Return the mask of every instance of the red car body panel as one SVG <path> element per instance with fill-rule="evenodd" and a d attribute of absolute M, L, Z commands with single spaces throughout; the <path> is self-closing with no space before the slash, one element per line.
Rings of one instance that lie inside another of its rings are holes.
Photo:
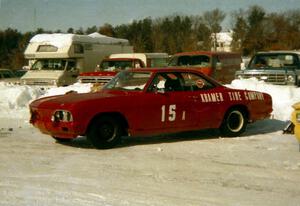
<path fill-rule="evenodd" d="M 136 69 L 135 72 L 151 72 L 152 75 L 145 87 L 143 91 L 127 91 L 111 90 L 105 89 L 95 93 L 87 93 L 83 94 L 73 93 L 58 96 L 48 97 L 36 100 L 30 104 L 31 118 L 30 122 L 43 133 L 62 138 L 73 138 L 86 135 L 92 120 L 100 115 L 107 114 L 117 114 L 123 117 L 127 124 L 128 133 L 133 136 L 141 136 L 203 129 L 212 128 L 219 128 L 222 123 L 225 113 L 231 108 L 235 106 L 241 106 L 247 109 L 248 113 L 248 119 L 252 122 L 269 117 L 272 110 L 272 100 L 269 94 L 254 91 L 231 89 L 223 86 L 198 71 L 190 69 L 169 69 Z M 202 76 L 215 85 L 212 89 L 197 91 L 183 91 L 159 93 L 160 92 L 148 92 L 147 89 L 156 74 L 169 71 L 180 72 L 190 72 Z M 67 122 L 53 122 L 51 119 L 54 113 L 59 110 L 70 111 L 73 116 L 73 121 Z"/>

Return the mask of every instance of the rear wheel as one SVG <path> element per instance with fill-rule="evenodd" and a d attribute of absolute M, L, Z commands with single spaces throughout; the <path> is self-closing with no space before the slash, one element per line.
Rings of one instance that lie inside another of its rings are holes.
<path fill-rule="evenodd" d="M 91 123 L 89 130 L 87 134 L 87 139 L 91 142 L 94 147 L 101 149 L 106 149 L 114 147 L 120 141 L 122 134 L 123 129 L 122 124 L 117 120 L 119 119 L 108 116 L 104 116 L 96 119 Z"/>
<path fill-rule="evenodd" d="M 247 119 L 245 113 L 241 110 L 237 108 L 235 108 L 228 111 L 225 116 L 222 124 L 220 128 L 220 129 L 222 136 L 233 137 L 239 136 L 241 134 L 245 131 L 247 124 Z"/>

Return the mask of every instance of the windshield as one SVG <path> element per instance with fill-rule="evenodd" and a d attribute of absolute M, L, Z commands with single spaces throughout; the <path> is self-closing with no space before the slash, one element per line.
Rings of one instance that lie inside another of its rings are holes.
<path fill-rule="evenodd" d="M 153 58 L 151 59 L 151 63 L 150 67 L 164 67 L 168 65 L 167 58 Z"/>
<path fill-rule="evenodd" d="M 120 60 L 116 61 L 103 61 L 100 67 L 100 71 L 119 71 L 124 70 L 129 68 L 133 68 L 133 64 L 132 60 Z"/>
<path fill-rule="evenodd" d="M 208 67 L 210 64 L 210 57 L 205 55 L 196 55 L 188 56 L 190 55 L 185 55 L 183 56 L 176 56 L 170 61 L 169 66 L 184 66 L 201 67 Z"/>
<path fill-rule="evenodd" d="M 258 54 L 260 55 L 256 55 L 252 60 L 249 65 L 249 69 L 269 68 L 282 69 L 282 67 L 294 67 L 297 65 L 295 56 L 291 54 Z"/>
<path fill-rule="evenodd" d="M 151 76 L 152 73 L 150 72 L 139 72 L 127 71 L 123 71 L 121 72 L 109 82 L 105 85 L 104 89 L 119 90 L 138 91 L 139 91 L 143 90 Z"/>
<path fill-rule="evenodd" d="M 71 69 L 75 67 L 75 61 L 71 60 L 61 59 L 39 59 L 41 60 L 37 60 L 32 67 L 31 70 L 58 70 Z"/>

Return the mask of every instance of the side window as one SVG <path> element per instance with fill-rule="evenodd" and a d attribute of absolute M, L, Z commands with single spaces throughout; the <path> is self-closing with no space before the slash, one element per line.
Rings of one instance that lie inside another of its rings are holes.
<path fill-rule="evenodd" d="M 296 66 L 296 60 L 295 56 L 291 55 L 285 55 L 282 61 L 283 61 L 283 65 L 286 66 Z"/>
<path fill-rule="evenodd" d="M 74 44 L 74 53 L 79 54 L 80 54 L 84 53 L 84 49 L 83 45 L 79 44 Z"/>
<path fill-rule="evenodd" d="M 177 66 L 186 66 L 190 64 L 190 56 L 182 56 L 178 57 L 178 59 Z"/>
<path fill-rule="evenodd" d="M 180 73 L 179 73 L 173 72 L 175 73 L 163 73 L 156 75 L 148 90 L 148 91 L 155 92 L 160 91 L 167 92 L 171 92 L 184 91 L 183 84 L 183 79 Z"/>
<path fill-rule="evenodd" d="M 134 60 L 134 68 L 143 68 L 144 66 L 140 60 L 139 59 L 135 59 L 137 60 Z"/>
<path fill-rule="evenodd" d="M 211 89 L 215 87 L 214 85 L 205 79 L 201 76 L 193 73 L 183 73 L 182 76 L 183 76 L 183 80 L 184 84 L 183 86 L 185 91 L 195 91 Z"/>

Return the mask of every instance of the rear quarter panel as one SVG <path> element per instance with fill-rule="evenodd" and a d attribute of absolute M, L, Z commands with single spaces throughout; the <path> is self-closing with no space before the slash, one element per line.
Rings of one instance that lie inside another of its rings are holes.
<path fill-rule="evenodd" d="M 234 90 L 226 88 L 225 87 L 223 92 L 222 90 L 224 101 L 220 110 L 220 116 L 223 116 L 222 119 L 226 113 L 230 108 L 237 107 L 242 107 L 247 109 L 248 115 L 248 120 L 251 122 L 262 119 L 270 117 L 270 115 L 272 111 L 272 100 L 271 96 L 265 93 L 257 92 L 258 91 L 240 90 Z"/>

